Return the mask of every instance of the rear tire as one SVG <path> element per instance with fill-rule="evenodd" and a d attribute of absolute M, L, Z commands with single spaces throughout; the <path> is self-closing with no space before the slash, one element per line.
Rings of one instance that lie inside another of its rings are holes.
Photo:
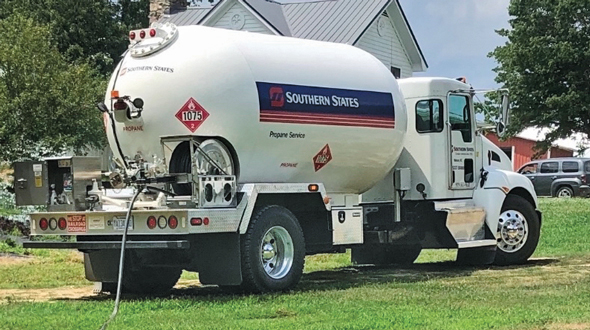
<path fill-rule="evenodd" d="M 540 235 L 540 221 L 533 205 L 523 197 L 516 195 L 507 195 L 502 206 L 500 217 L 497 230 L 499 236 L 494 264 L 501 265 L 508 265 L 521 264 L 527 261 L 536 249 Z"/>
<path fill-rule="evenodd" d="M 575 197 L 575 195 L 573 189 L 568 186 L 562 186 L 557 189 L 555 196 L 559 198 L 570 198 Z"/>
<path fill-rule="evenodd" d="M 364 264 L 383 265 L 391 265 L 395 264 L 402 265 L 410 265 L 417 259 L 421 251 L 421 247 L 418 243 L 413 245 L 393 246 L 365 246 L 352 248 L 351 258 L 353 263 L 360 265 Z"/>
<path fill-rule="evenodd" d="M 305 244 L 302 230 L 295 216 L 286 208 L 276 205 L 272 205 L 260 209 L 252 219 L 245 235 L 241 239 L 242 263 L 242 271 L 243 281 L 241 287 L 244 291 L 255 293 L 289 290 L 297 284 L 302 276 L 305 259 Z"/>

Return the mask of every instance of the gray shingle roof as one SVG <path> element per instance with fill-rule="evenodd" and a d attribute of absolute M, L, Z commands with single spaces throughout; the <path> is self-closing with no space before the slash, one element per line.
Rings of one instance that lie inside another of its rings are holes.
<path fill-rule="evenodd" d="M 271 0 L 239 0 L 275 29 L 280 35 L 309 39 L 351 44 L 355 44 L 374 20 L 378 18 L 382 12 L 395 2 L 399 8 L 398 18 L 394 22 L 407 43 L 411 43 L 416 50 L 412 49 L 410 56 L 416 65 L 415 70 L 420 70 L 423 65 L 427 67 L 424 57 L 400 5 L 398 0 L 301 0 L 301 2 L 291 3 L 285 1 L 281 3 Z M 160 22 L 169 22 L 179 25 L 196 25 L 206 21 L 216 8 L 221 8 L 223 4 L 230 0 L 221 0 L 213 9 L 207 8 L 189 8 L 177 11 L 163 17 Z"/>
<path fill-rule="evenodd" d="M 188 25 L 197 25 L 201 20 L 212 8 L 192 8 L 190 7 L 183 10 L 179 10 L 173 11 L 169 14 L 164 15 L 159 21 L 163 23 L 169 22 L 179 26 Z"/>
<path fill-rule="evenodd" d="M 316 1 L 312 2 L 288 4 L 282 5 L 284 14 L 289 24 L 290 29 L 293 36 L 301 38 L 351 44 L 355 43 L 365 30 L 386 8 L 391 2 L 391 0 L 340 0 L 336 1 Z M 245 0 L 249 2 L 253 0 Z"/>

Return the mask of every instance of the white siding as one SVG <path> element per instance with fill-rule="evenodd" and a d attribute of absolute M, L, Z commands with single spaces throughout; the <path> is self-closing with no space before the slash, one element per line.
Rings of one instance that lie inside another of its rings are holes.
<path fill-rule="evenodd" d="M 381 36 L 379 35 L 377 27 L 379 23 L 379 20 L 375 20 L 370 27 L 356 44 L 356 46 L 372 54 L 385 64 L 388 68 L 393 67 L 401 68 L 401 77 L 403 78 L 412 77 L 413 73 L 410 60 L 401 42 L 396 30 L 395 30 L 388 17 L 382 15 L 380 19 L 385 19 L 387 24 L 383 24 L 382 27 Z"/>
<path fill-rule="evenodd" d="M 245 21 L 242 31 L 246 31 L 267 34 L 275 34 L 268 28 L 257 18 L 249 11 L 239 3 L 235 3 L 219 20 L 211 25 L 211 26 L 229 29 L 232 29 L 231 20 L 233 16 L 237 14 L 241 14 Z"/>

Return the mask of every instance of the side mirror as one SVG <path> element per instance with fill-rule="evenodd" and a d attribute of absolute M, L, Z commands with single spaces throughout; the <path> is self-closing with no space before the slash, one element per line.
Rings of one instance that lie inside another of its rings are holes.
<path fill-rule="evenodd" d="M 504 92 L 501 96 L 501 106 L 498 123 L 497 122 L 496 131 L 498 136 L 503 137 L 506 133 L 507 127 L 509 126 L 510 116 L 510 108 L 509 95 Z"/>
<path fill-rule="evenodd" d="M 108 112 L 108 108 L 106 106 L 103 102 L 98 102 L 96 105 L 100 112 L 104 113 Z"/>

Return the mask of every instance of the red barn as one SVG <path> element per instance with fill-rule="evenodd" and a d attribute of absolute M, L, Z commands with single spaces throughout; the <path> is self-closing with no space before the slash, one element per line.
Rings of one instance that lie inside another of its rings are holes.
<path fill-rule="evenodd" d="M 534 159 L 541 159 L 563 157 L 573 157 L 575 150 L 562 146 L 552 146 L 545 154 L 540 157 L 534 158 L 535 150 L 533 149 L 537 141 L 533 139 L 527 138 L 520 136 L 516 136 L 505 141 L 500 141 L 495 133 L 486 133 L 485 136 L 504 151 L 512 161 L 513 169 L 518 170 L 521 166 Z"/>

